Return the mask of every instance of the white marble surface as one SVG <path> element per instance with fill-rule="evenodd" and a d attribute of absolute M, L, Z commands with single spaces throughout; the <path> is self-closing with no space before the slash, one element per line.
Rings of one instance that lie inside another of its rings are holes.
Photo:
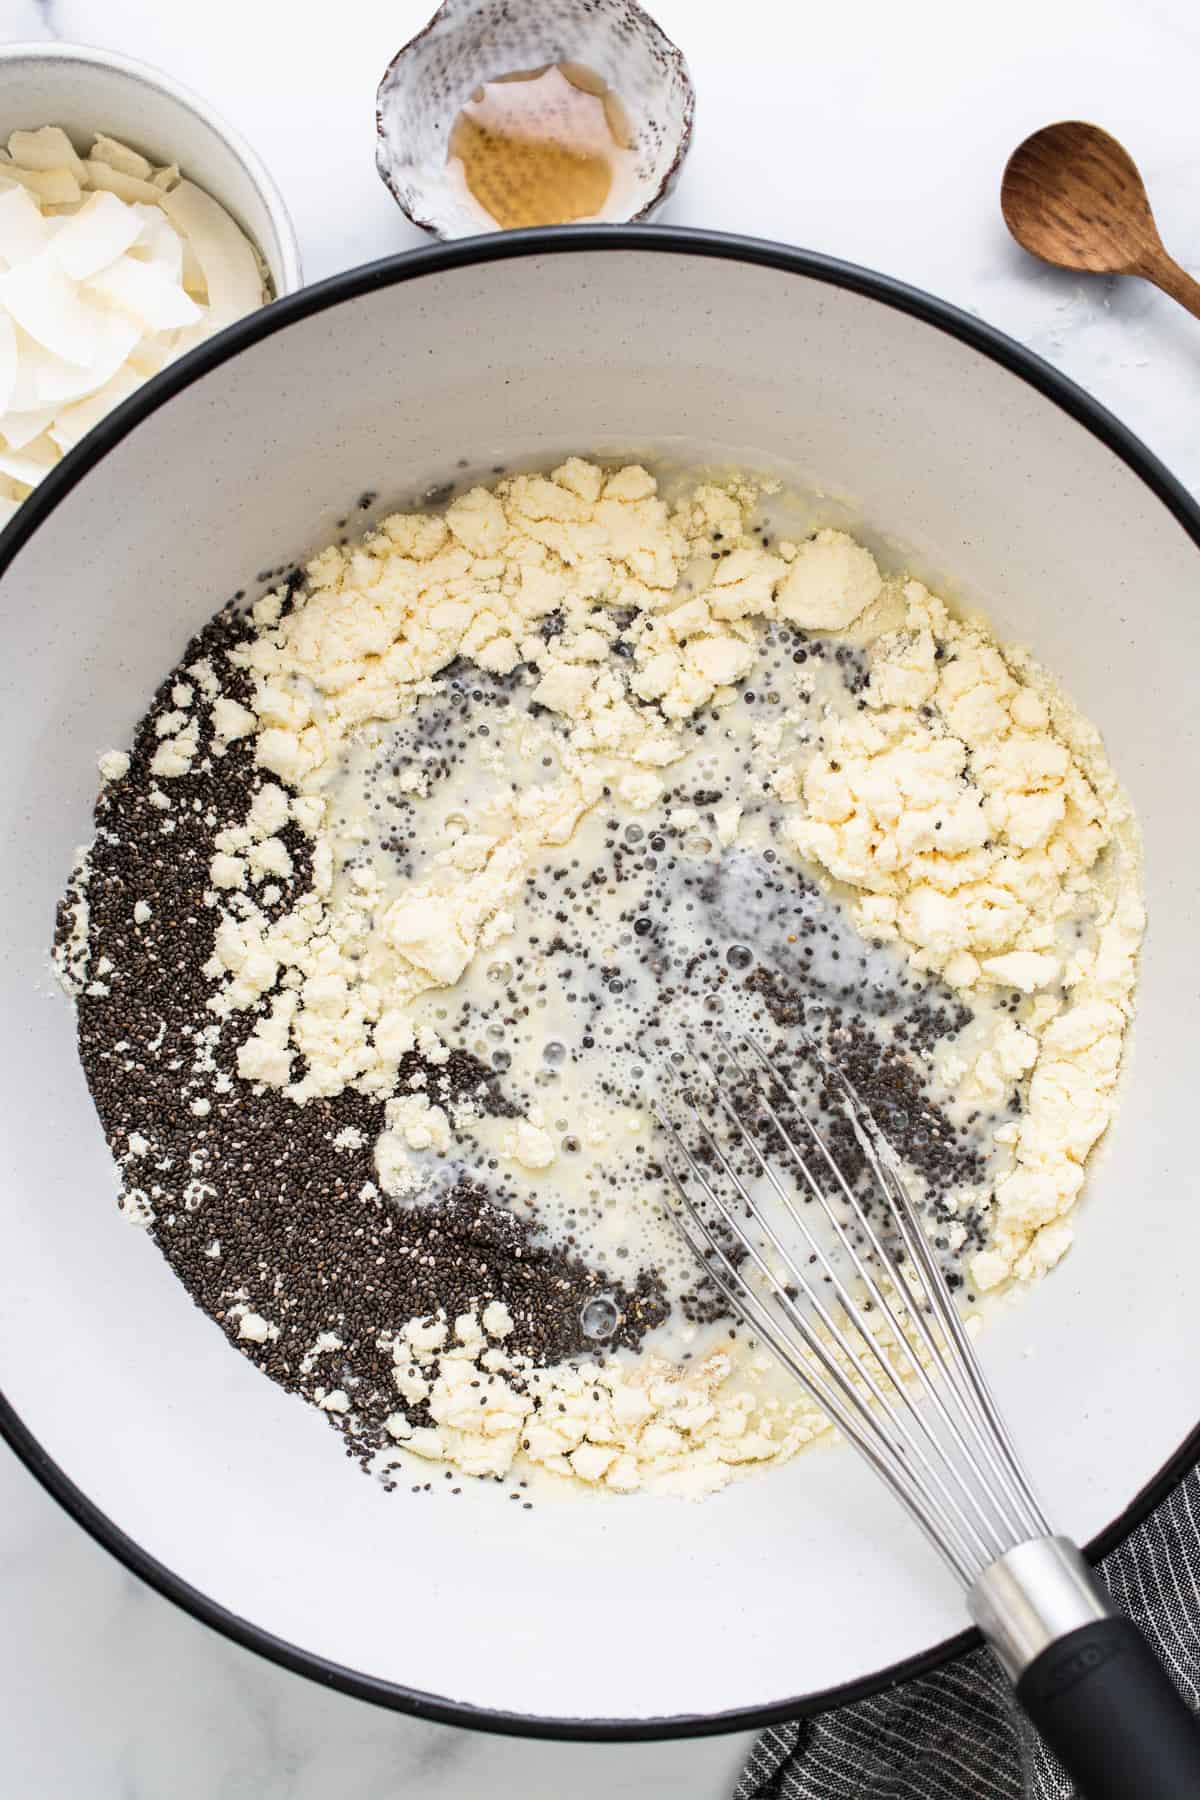
<path fill-rule="evenodd" d="M 1146 175 L 1165 240 L 1187 266 L 1200 266 L 1200 147 L 1193 128 L 1200 75 L 1200 15 L 1192 0 L 1006 0 L 1005 6 L 964 7 L 959 0 L 850 0 L 813 8 L 782 0 L 657 0 L 656 14 L 687 51 L 698 92 L 697 141 L 667 219 L 787 239 L 889 271 L 954 300 L 1033 346 L 1118 412 L 1189 485 L 1200 489 L 1200 325 L 1141 284 L 1078 279 L 1035 266 L 1006 240 L 995 200 L 1007 151 L 1029 130 L 1058 117 L 1094 118 L 1124 138 Z M 554 1745 L 495 1739 L 404 1719 L 318 1689 L 222 1641 L 133 1581 L 54 1507 L 15 1460 L 0 1451 L 0 1786 L 7 1800 L 353 1800 L 394 1793 L 444 1800 L 597 1800 L 608 1794 L 713 1800 L 730 1793 L 747 1737 L 645 1746 Z M 347 0 L 335 10 L 286 0 L 205 0 L 204 7 L 147 0 L 0 0 L 0 39 L 57 36 L 106 45 L 168 67 L 204 94 L 251 138 L 275 170 L 295 217 L 310 280 L 418 241 L 378 182 L 373 169 L 373 88 L 390 54 L 425 18 L 430 0 Z"/>

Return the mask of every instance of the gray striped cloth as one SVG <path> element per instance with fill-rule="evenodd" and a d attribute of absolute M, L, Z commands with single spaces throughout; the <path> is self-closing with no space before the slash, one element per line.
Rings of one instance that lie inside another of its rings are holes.
<path fill-rule="evenodd" d="M 938 1670 L 873 1697 L 817 1717 L 767 1730 L 756 1740 L 736 1790 L 736 1800 L 1070 1800 L 1075 1790 L 1019 1711 L 1004 1675 L 988 1650 L 978 1650 Z M 1192 1710 L 1200 1712 L 1200 1469 L 1196 1468 L 1099 1567 L 1116 1602 L 1143 1627 Z"/>

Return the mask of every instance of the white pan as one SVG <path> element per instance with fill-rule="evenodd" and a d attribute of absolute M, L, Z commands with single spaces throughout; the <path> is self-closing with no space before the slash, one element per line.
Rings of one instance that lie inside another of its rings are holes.
<path fill-rule="evenodd" d="M 1080 1541 L 1116 1541 L 1200 1449 L 1195 1035 L 1200 941 L 1199 793 L 1200 512 L 1148 453 L 1087 397 L 1021 349 L 944 305 L 884 279 L 783 248 L 665 229 L 582 228 L 481 239 L 402 256 L 303 291 L 234 327 L 150 383 L 65 458 L 0 539 L 4 641 L 0 711 L 0 1002 L 5 1066 L 0 1164 L 0 1429 L 77 1520 L 154 1586 L 242 1643 L 349 1692 L 459 1723 L 556 1735 L 658 1735 L 750 1725 L 863 1692 L 963 1647 L 961 1599 L 922 1541 L 847 1449 L 823 1449 L 698 1505 L 636 1497 L 519 1509 L 499 1487 L 470 1484 L 460 1500 L 384 1493 L 350 1464 L 323 1419 L 264 1379 L 190 1303 L 150 1241 L 117 1215 L 114 1177 L 75 1055 L 70 1009 L 53 991 L 46 958 L 56 901 L 89 822 L 97 751 L 122 744 L 191 632 L 254 574 L 324 545 L 364 489 L 393 504 L 508 461 L 547 464 L 568 451 L 710 453 L 788 472 L 832 497 L 817 506 L 968 601 L 985 603 L 1002 635 L 1028 641 L 1102 730 L 1145 829 L 1150 922 L 1128 1091 L 1068 1259 L 982 1341 L 983 1356 L 1055 1520 Z"/>

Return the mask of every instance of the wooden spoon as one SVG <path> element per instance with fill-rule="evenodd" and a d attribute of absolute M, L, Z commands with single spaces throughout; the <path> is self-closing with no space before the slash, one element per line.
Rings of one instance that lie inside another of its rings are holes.
<path fill-rule="evenodd" d="M 1137 275 L 1155 284 L 1194 315 L 1200 318 L 1200 284 L 1169 256 L 1161 242 L 1141 176 L 1130 155 L 1117 140 L 1097 126 L 1079 121 L 1049 125 L 1026 139 L 1010 157 L 1001 182 L 1001 209 L 1012 236 L 1029 252 L 1055 265 L 1076 270 Z"/>

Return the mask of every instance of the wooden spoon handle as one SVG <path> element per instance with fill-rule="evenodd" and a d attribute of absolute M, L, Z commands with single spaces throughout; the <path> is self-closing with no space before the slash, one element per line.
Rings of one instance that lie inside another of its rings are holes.
<path fill-rule="evenodd" d="M 1163 250 L 1148 261 L 1139 272 L 1196 317 L 1200 319 L 1200 283 L 1192 277 Z"/>

